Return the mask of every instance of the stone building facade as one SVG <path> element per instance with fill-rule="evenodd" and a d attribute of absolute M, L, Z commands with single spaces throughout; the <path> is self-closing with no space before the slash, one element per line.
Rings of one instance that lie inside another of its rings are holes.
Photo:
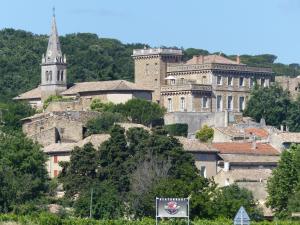
<path fill-rule="evenodd" d="M 265 68 L 251 67 L 241 63 L 239 57 L 234 61 L 219 55 L 195 56 L 190 60 L 186 62 L 182 62 L 182 51 L 173 49 L 142 49 L 133 51 L 133 58 L 135 62 L 135 82 L 154 89 L 154 96 L 153 100 L 161 103 L 170 112 L 221 112 L 226 110 L 234 112 L 240 112 L 244 110 L 251 91 L 255 83 L 264 86 L 269 86 L 273 75 L 272 68 Z"/>
<path fill-rule="evenodd" d="M 276 76 L 275 78 L 275 82 L 279 84 L 283 89 L 289 91 L 289 92 L 294 100 L 296 100 L 299 95 L 300 91 L 300 76 L 295 77 L 285 76 Z"/>

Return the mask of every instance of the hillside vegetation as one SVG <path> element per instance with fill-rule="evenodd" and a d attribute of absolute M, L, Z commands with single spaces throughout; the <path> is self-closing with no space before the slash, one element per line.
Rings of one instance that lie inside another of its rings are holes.
<path fill-rule="evenodd" d="M 63 52 L 67 55 L 68 69 L 68 83 L 87 81 L 123 79 L 133 81 L 134 72 L 133 61 L 131 57 L 132 50 L 136 48 L 143 48 L 145 44 L 124 44 L 119 41 L 114 39 L 100 38 L 96 34 L 86 33 L 80 33 L 76 34 L 69 34 L 60 38 Z M 46 52 L 48 36 L 44 35 L 37 35 L 26 31 L 10 29 L 2 29 L 0 33 L 0 99 L 7 100 L 21 93 L 37 86 L 40 82 L 40 64 L 42 54 Z M 258 66 L 265 66 L 272 67 L 274 71 L 277 75 L 295 75 L 299 74 L 300 70 L 299 64 L 294 64 L 286 65 L 278 63 L 274 63 L 277 57 L 275 55 L 266 54 L 257 56 L 241 55 L 241 62 L 249 65 Z M 183 51 L 185 52 L 184 59 L 186 60 L 197 54 L 210 54 L 206 50 L 190 48 Z M 236 56 L 227 56 L 233 59 Z"/>

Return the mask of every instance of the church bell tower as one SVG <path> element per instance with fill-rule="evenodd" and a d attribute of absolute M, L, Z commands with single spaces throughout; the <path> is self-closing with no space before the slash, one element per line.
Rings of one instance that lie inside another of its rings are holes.
<path fill-rule="evenodd" d="M 51 33 L 49 38 L 47 50 L 46 55 L 43 54 L 42 58 L 41 69 L 41 96 L 43 102 L 51 95 L 58 95 L 62 92 L 67 89 L 67 68 L 66 57 L 62 54 L 60 44 L 56 23 L 55 14 L 53 11 L 52 25 L 51 28 Z"/>

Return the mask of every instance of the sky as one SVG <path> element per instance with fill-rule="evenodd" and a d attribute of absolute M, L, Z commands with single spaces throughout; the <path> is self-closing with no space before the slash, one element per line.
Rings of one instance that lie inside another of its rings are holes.
<path fill-rule="evenodd" d="M 277 62 L 286 63 L 300 63 L 300 0 L 104 0 L 0 0 L 0 29 L 7 28 L 21 29 L 38 34 L 49 34 L 53 5 L 55 9 L 59 35 L 82 32 L 96 33 L 101 37 L 118 39 L 124 43 L 145 43 L 154 47 L 167 46 L 174 46 L 186 48 L 199 48 L 214 52 L 222 52 L 226 54 L 273 54 L 278 56 Z"/>

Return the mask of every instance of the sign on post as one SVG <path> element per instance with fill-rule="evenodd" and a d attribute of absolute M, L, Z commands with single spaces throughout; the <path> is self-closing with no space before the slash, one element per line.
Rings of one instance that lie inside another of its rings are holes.
<path fill-rule="evenodd" d="M 189 199 L 187 198 L 156 198 L 156 224 L 158 224 L 158 219 L 161 218 L 187 218 L 187 222 L 189 225 Z"/>
<path fill-rule="evenodd" d="M 250 219 L 246 211 L 243 206 L 241 206 L 234 219 L 234 225 L 250 225 Z"/>

